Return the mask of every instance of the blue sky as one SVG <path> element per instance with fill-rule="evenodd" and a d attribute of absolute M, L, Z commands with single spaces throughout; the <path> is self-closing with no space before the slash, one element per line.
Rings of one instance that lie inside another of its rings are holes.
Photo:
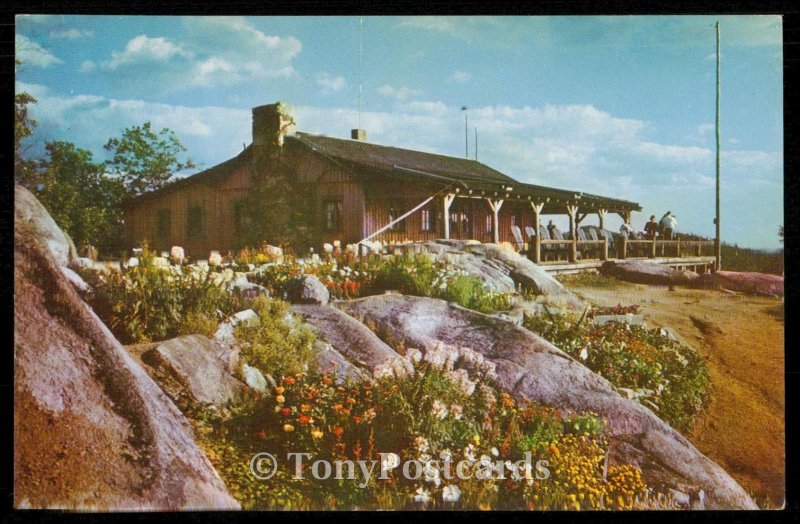
<path fill-rule="evenodd" d="M 40 124 L 29 150 L 35 154 L 46 140 L 66 140 L 93 151 L 97 160 L 106 158 L 102 145 L 125 128 L 148 121 L 176 131 L 194 160 L 207 168 L 234 156 L 251 140 L 251 107 L 280 100 L 292 106 L 299 130 L 347 138 L 360 121 L 371 142 L 458 156 L 464 156 L 464 106 L 468 107 L 470 157 L 474 155 L 474 131 L 477 126 L 479 160 L 519 180 L 634 200 L 645 208 L 632 219 L 639 229 L 649 216 L 671 210 L 678 217 L 679 230 L 713 236 L 715 158 L 714 139 L 715 22 L 719 19 L 722 38 L 722 221 L 724 241 L 757 248 L 779 248 L 777 229 L 783 222 L 783 111 L 782 22 L 778 16 L 423 17 L 363 17 L 363 64 L 359 75 L 359 17 L 200 17 L 18 16 L 15 50 L 24 63 L 16 72 L 16 90 L 29 92 L 39 100 L 31 111 Z M 357 110 L 361 77 L 361 115 Z M 609 227 L 620 226 L 615 216 Z"/>

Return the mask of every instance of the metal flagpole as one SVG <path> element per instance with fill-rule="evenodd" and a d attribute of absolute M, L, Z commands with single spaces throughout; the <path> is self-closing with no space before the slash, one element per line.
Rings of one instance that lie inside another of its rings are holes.
<path fill-rule="evenodd" d="M 716 104 L 716 213 L 715 224 L 716 228 L 715 247 L 715 271 L 721 270 L 721 244 L 720 221 L 720 34 L 719 23 L 717 20 L 716 27 Z"/>

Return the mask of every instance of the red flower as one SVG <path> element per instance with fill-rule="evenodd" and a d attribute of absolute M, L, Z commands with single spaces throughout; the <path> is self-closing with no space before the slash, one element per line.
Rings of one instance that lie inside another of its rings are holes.
<path fill-rule="evenodd" d="M 287 377 L 283 379 L 283 382 L 288 385 L 292 385 L 296 383 L 296 379 L 293 377 Z"/>
<path fill-rule="evenodd" d="M 344 433 L 344 429 L 342 427 L 338 426 L 333 428 L 333 433 L 338 437 L 339 437 Z"/>
<path fill-rule="evenodd" d="M 258 437 L 263 440 L 266 440 L 266 434 L 264 430 L 262 430 L 258 433 Z"/>
<path fill-rule="evenodd" d="M 312 419 L 310 415 L 302 414 L 304 415 L 300 415 L 299 419 L 299 423 L 302 425 L 307 425 L 311 423 Z"/>
<path fill-rule="evenodd" d="M 286 417 L 288 417 L 291 413 L 291 409 L 287 407 L 285 407 L 281 409 L 281 414 Z"/>

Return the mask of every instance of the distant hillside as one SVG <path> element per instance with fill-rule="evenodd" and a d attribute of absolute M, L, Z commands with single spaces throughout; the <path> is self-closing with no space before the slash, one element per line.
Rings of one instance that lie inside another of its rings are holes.
<path fill-rule="evenodd" d="M 758 272 L 782 275 L 784 270 L 784 254 L 783 250 L 771 251 L 751 249 L 728 245 L 723 243 L 722 248 L 722 268 L 727 271 L 747 271 Z"/>

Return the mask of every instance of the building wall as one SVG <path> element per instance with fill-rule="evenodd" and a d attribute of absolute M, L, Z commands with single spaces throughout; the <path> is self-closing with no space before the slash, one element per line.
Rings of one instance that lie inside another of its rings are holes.
<path fill-rule="evenodd" d="M 347 169 L 295 143 L 286 143 L 281 160 L 288 163 L 300 182 L 313 188 L 312 203 L 307 211 L 312 217 L 312 228 L 315 247 L 338 240 L 344 244 L 358 242 L 389 223 L 392 207 L 398 217 L 438 192 L 438 187 L 412 182 L 387 181 L 376 174 L 376 182 L 358 183 Z M 147 197 L 127 210 L 125 219 L 126 239 L 129 247 L 135 247 L 145 238 L 156 251 L 168 251 L 172 245 L 181 245 L 192 258 L 206 258 L 211 250 L 218 250 L 224 254 L 237 248 L 239 241 L 235 225 L 236 202 L 247 196 L 250 184 L 250 168 L 246 164 L 215 185 L 193 184 Z M 405 219 L 398 228 L 384 232 L 372 239 L 387 243 L 411 241 L 429 241 L 444 237 L 443 194 L 439 194 L 428 204 Z M 457 197 L 450 208 L 450 239 L 473 239 L 483 242 L 493 242 L 493 234 L 487 222 L 492 213 L 485 199 Z M 510 229 L 515 222 L 524 232 L 524 226 L 533 225 L 533 213 L 528 203 L 507 200 L 500 209 L 500 242 L 515 242 Z M 341 218 L 339 227 L 331 230 L 326 227 L 325 204 L 330 201 L 341 202 Z M 190 235 L 189 219 L 190 208 L 197 206 L 201 210 L 201 228 Z M 168 212 L 170 221 L 167 234 L 158 234 L 159 213 Z M 423 208 L 429 214 L 431 229 L 423 231 Z M 301 253 L 312 246 L 296 246 Z"/>

